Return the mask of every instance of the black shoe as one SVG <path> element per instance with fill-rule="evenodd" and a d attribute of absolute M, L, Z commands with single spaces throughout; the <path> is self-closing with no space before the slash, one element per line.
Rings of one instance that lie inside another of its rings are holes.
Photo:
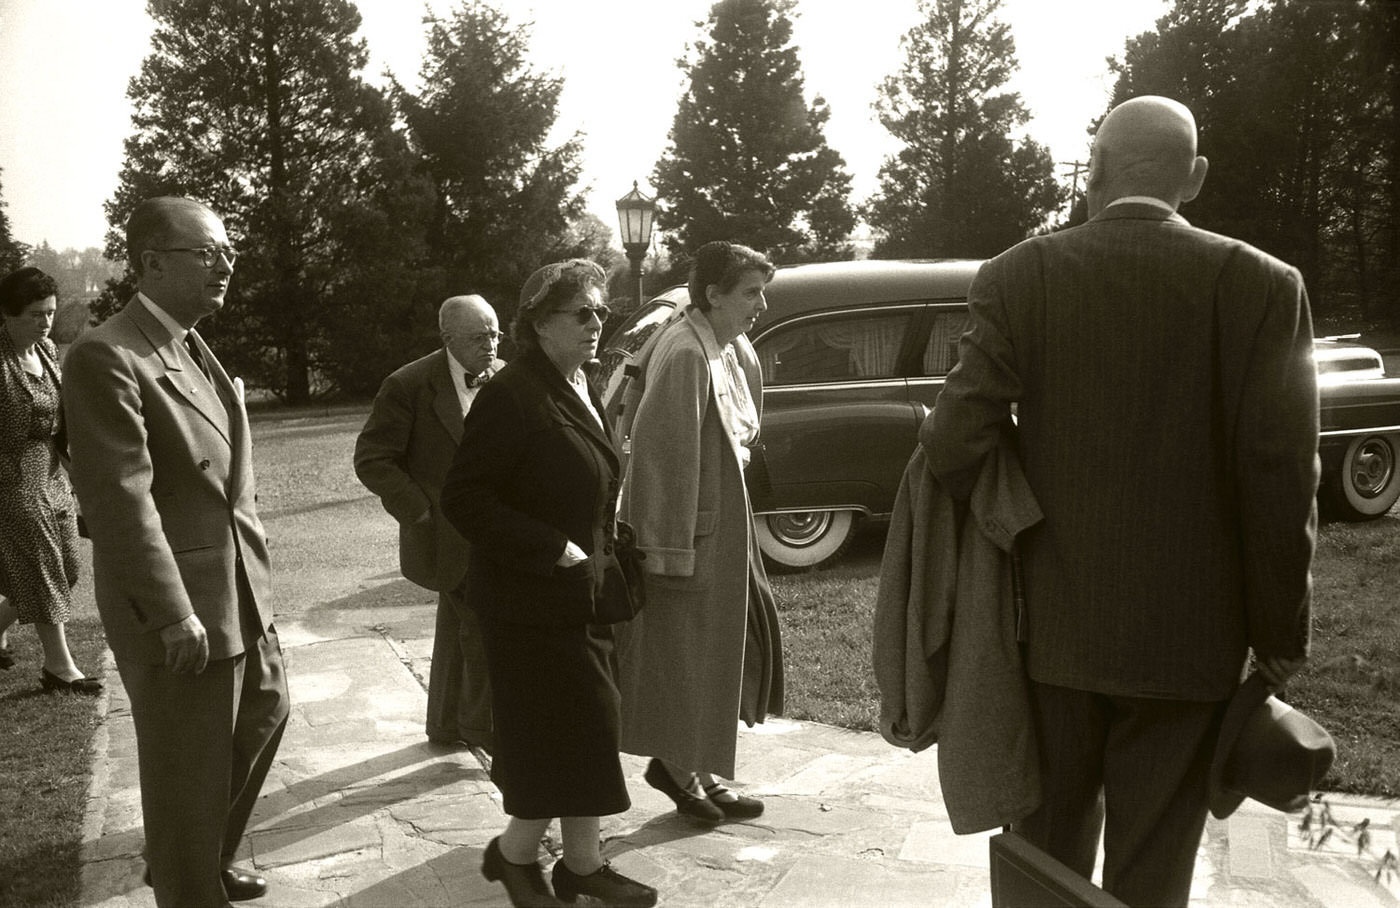
<path fill-rule="evenodd" d="M 564 904 L 555 898 L 544 878 L 542 870 L 537 863 L 515 864 L 504 859 L 499 847 L 499 838 L 494 838 L 488 845 L 485 851 L 481 868 L 482 875 L 489 881 L 502 883 L 506 890 L 512 906 L 516 908 L 545 908 Z"/>
<path fill-rule="evenodd" d="M 221 878 L 227 898 L 231 901 L 244 901 L 258 898 L 266 894 L 269 885 L 264 877 L 235 868 L 230 867 L 221 871 Z M 148 865 L 142 879 L 146 886 L 152 886 L 150 869 Z"/>
<path fill-rule="evenodd" d="M 62 680 L 45 669 L 41 669 L 41 686 L 44 691 L 67 691 L 83 694 L 99 694 L 103 688 L 102 682 L 96 678 L 82 677 L 69 681 Z"/>
<path fill-rule="evenodd" d="M 765 806 L 760 800 L 735 793 L 719 782 L 704 787 L 704 792 L 711 802 L 721 810 L 727 819 L 753 819 L 762 815 Z"/>
<path fill-rule="evenodd" d="M 657 890 L 614 871 L 608 862 L 589 875 L 577 875 L 561 859 L 553 867 L 552 880 L 556 894 L 566 903 L 573 903 L 580 894 L 596 899 L 604 905 L 619 908 L 650 908 L 657 903 Z"/>
<path fill-rule="evenodd" d="M 16 663 L 16 659 L 13 650 L 7 646 L 0 646 L 0 670 L 8 670 Z"/>
<path fill-rule="evenodd" d="M 258 898 L 266 894 L 268 890 L 268 883 L 264 877 L 233 867 L 227 867 L 221 873 L 221 877 L 227 897 L 231 901 L 244 901 Z"/>
<path fill-rule="evenodd" d="M 675 802 L 678 813 L 699 820 L 710 823 L 720 823 L 726 818 L 724 812 L 703 795 L 698 796 L 692 791 L 677 785 L 666 767 L 657 759 L 652 758 L 644 773 L 644 779 L 649 785 L 665 794 Z M 699 787 L 692 775 L 692 787 Z"/>

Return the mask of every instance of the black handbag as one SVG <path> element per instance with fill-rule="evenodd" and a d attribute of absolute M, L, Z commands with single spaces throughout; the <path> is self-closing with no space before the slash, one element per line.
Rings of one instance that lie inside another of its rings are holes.
<path fill-rule="evenodd" d="M 600 561 L 601 575 L 594 602 L 595 623 L 610 624 L 631 620 L 645 605 L 645 588 L 641 563 L 646 559 L 645 553 L 636 547 L 635 534 L 631 526 L 619 520 L 613 546 L 613 554 Z"/>

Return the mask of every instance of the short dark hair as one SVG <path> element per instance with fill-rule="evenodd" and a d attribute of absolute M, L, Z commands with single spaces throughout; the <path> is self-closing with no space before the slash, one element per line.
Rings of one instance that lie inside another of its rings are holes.
<path fill-rule="evenodd" d="M 213 214 L 212 210 L 202 203 L 192 199 L 176 196 L 159 196 L 146 199 L 137 205 L 126 222 L 126 246 L 129 264 L 138 277 L 143 275 L 142 252 L 167 247 L 172 240 L 172 215 L 179 210 L 196 210 Z"/>
<path fill-rule="evenodd" d="M 37 267 L 30 266 L 21 268 L 0 279 L 0 310 L 7 316 L 18 317 L 28 305 L 59 295 L 55 279 Z"/>
<path fill-rule="evenodd" d="M 721 293 L 726 293 L 733 289 L 744 273 L 753 270 L 763 272 L 765 283 L 773 278 L 776 268 L 766 256 L 749 247 L 725 241 L 713 241 L 704 245 L 695 253 L 689 274 L 688 289 L 692 305 L 701 311 L 707 311 L 711 308 L 706 293 L 707 287 L 716 285 Z"/>
<path fill-rule="evenodd" d="M 528 351 L 538 347 L 538 335 L 533 323 L 594 286 L 606 297 L 606 273 L 599 265 L 589 259 L 572 259 L 547 265 L 533 272 L 522 287 L 518 306 L 511 325 L 511 337 L 519 350 Z"/>

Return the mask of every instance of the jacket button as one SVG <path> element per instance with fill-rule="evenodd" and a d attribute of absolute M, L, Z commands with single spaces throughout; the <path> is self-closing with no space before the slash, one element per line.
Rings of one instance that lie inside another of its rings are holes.
<path fill-rule="evenodd" d="M 613 554 L 614 547 L 613 547 L 612 543 L 606 543 L 604 546 L 604 554 L 609 555 Z"/>

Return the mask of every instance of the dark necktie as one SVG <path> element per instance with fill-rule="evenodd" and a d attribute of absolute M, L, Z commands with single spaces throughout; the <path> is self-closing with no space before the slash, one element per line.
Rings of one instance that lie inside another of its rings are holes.
<path fill-rule="evenodd" d="M 194 338 L 193 331 L 186 333 L 185 340 L 185 345 L 193 360 L 207 379 L 212 382 L 212 377 L 205 360 Z"/>
<path fill-rule="evenodd" d="M 464 373 L 464 383 L 466 388 L 470 390 L 475 388 L 486 380 L 484 374 L 473 375 Z"/>

